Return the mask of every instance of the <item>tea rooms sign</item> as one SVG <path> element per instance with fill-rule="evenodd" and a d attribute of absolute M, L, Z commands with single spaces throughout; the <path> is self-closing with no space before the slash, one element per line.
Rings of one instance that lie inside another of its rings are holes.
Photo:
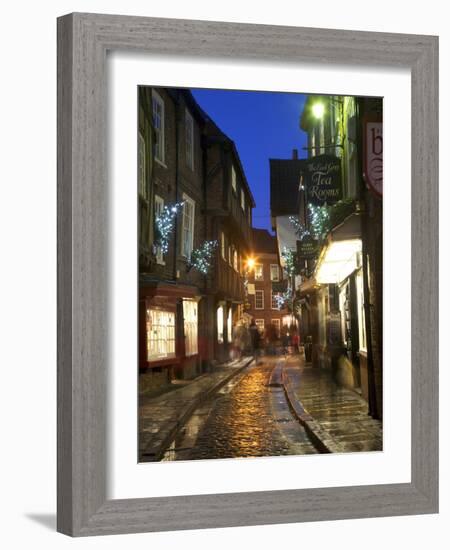
<path fill-rule="evenodd" d="M 303 175 L 303 181 L 306 191 L 308 203 L 319 206 L 326 204 L 330 205 L 342 199 L 341 170 L 341 166 L 340 159 L 334 156 L 328 155 L 319 155 L 306 160 Z"/>

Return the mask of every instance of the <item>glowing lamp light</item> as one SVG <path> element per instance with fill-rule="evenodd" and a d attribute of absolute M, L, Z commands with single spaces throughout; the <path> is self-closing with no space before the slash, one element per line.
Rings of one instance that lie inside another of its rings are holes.
<path fill-rule="evenodd" d="M 362 243 L 360 239 L 350 239 L 352 240 L 335 241 L 330 244 L 319 261 L 316 272 L 316 281 L 321 284 L 336 284 L 340 283 L 344 280 L 355 270 L 360 267 L 360 256 L 362 249 Z"/>
<path fill-rule="evenodd" d="M 247 261 L 247 266 L 249 270 L 253 270 L 255 266 L 255 259 L 253 258 L 248 258 Z"/>
<path fill-rule="evenodd" d="M 322 118 L 324 114 L 325 108 L 323 103 L 318 102 L 312 105 L 312 112 L 315 118 L 321 119 Z"/>

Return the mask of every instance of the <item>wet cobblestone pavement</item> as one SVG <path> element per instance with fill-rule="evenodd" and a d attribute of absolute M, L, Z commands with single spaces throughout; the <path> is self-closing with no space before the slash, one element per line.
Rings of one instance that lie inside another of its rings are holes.
<path fill-rule="evenodd" d="M 264 358 L 260 365 L 253 364 L 227 384 L 218 392 L 197 409 L 191 418 L 179 433 L 169 449 L 164 455 L 163 460 L 182 460 L 293 455 L 309 454 L 318 452 L 309 439 L 304 429 L 291 413 L 282 387 L 273 376 L 277 358 Z"/>
<path fill-rule="evenodd" d="M 368 405 L 364 399 L 351 390 L 337 386 L 333 381 L 328 370 L 313 367 L 294 357 L 289 357 L 286 362 L 284 368 L 296 395 L 304 408 L 341 448 L 341 452 L 382 451 L 382 423 L 368 415 Z"/>

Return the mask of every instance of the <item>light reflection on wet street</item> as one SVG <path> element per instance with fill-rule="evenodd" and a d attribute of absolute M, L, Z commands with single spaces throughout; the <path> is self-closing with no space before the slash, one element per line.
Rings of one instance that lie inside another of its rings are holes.
<path fill-rule="evenodd" d="M 192 417 L 181 430 L 162 460 L 166 461 L 218 458 L 253 457 L 309 454 L 318 452 L 310 441 L 304 429 L 292 415 L 282 387 L 274 382 L 271 377 L 276 365 L 277 357 L 265 357 L 260 365 L 253 364 L 242 373 L 233 379 L 197 409 Z"/>

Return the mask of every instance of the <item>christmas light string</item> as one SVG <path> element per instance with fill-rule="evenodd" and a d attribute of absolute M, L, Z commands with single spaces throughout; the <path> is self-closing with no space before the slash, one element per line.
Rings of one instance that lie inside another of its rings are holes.
<path fill-rule="evenodd" d="M 157 235 L 154 241 L 161 250 L 162 254 L 167 254 L 169 247 L 170 236 L 174 229 L 176 216 L 184 204 L 184 202 L 164 206 L 160 214 L 156 217 L 155 224 Z"/>
<path fill-rule="evenodd" d="M 217 239 L 212 241 L 204 241 L 200 247 L 193 250 L 190 257 L 187 267 L 188 271 L 193 268 L 197 270 L 204 275 L 207 275 L 210 269 L 212 260 L 216 249 L 218 245 Z"/>

